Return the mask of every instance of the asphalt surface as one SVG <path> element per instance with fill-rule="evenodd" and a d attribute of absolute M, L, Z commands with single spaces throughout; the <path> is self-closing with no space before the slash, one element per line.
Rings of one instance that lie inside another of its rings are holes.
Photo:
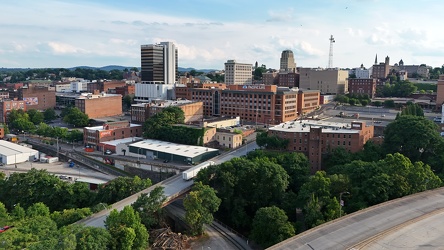
<path fill-rule="evenodd" d="M 336 249 L 385 249 L 379 246 L 382 244 L 391 245 L 387 249 L 421 249 L 425 246 L 433 246 L 439 244 L 439 249 L 443 249 L 443 240 L 436 236 L 426 236 L 430 230 L 437 232 L 444 230 L 444 224 L 440 223 L 435 223 L 429 227 L 425 227 L 420 231 L 416 231 L 423 226 L 430 220 L 444 220 L 444 188 L 440 188 L 433 190 L 424 192 L 408 196 L 383 203 L 348 215 L 304 232 L 269 248 L 273 250 L 290 249 L 294 250 L 299 249 L 303 250 Z M 415 235 L 419 232 L 425 236 L 417 237 L 409 237 L 409 241 L 402 241 L 403 237 L 408 237 L 408 235 L 404 235 L 402 230 L 409 230 L 409 226 L 411 234 Z M 398 247 L 400 243 L 404 243 L 402 247 Z M 436 248 L 430 247 L 428 249 L 438 249 Z M 392 239 L 397 239 L 396 243 Z"/>
<path fill-rule="evenodd" d="M 43 169 L 50 173 L 57 175 L 65 175 L 72 178 L 74 180 L 80 177 L 86 177 L 90 179 L 93 179 L 101 181 L 108 181 L 117 177 L 105 174 L 86 168 L 76 166 L 71 169 L 66 162 L 45 163 L 35 162 L 25 162 L 23 163 L 18 163 L 16 168 L 14 163 L 14 165 L 10 165 L 0 166 L 0 171 L 4 172 L 8 178 L 11 173 L 18 172 L 27 172 L 33 168 L 40 170 Z"/>

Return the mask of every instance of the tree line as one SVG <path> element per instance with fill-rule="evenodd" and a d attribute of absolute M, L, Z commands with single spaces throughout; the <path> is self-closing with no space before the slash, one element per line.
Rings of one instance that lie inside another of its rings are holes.
<path fill-rule="evenodd" d="M 44 68 L 42 69 L 34 69 L 24 70 L 9 72 L 2 72 L 2 76 L 6 77 L 10 76 L 12 78 L 6 82 L 14 83 L 21 82 L 29 80 L 37 79 L 41 79 L 54 81 L 60 81 L 64 77 L 71 77 L 82 78 L 92 80 L 104 79 L 108 79 L 123 80 L 123 73 L 129 71 L 114 69 L 109 71 L 97 69 L 87 68 L 77 68 L 73 69 L 59 68 Z"/>
<path fill-rule="evenodd" d="M 83 132 L 76 129 L 71 129 L 55 126 L 51 126 L 47 124 L 56 118 L 57 116 L 53 109 L 48 109 L 43 112 L 38 111 L 34 109 L 27 110 L 26 112 L 21 109 L 13 110 L 8 114 L 8 129 L 19 133 L 24 132 L 46 137 L 56 138 L 72 142 L 83 141 Z M 83 113 L 77 108 L 65 108 L 63 112 L 62 110 L 63 120 L 69 124 L 86 126 L 89 121 L 88 116 Z"/>
<path fill-rule="evenodd" d="M 442 181 L 439 176 L 443 174 L 441 163 L 444 158 L 444 144 L 435 124 L 421 116 L 413 116 L 414 105 L 404 113 L 399 115 L 397 119 L 386 127 L 384 144 L 380 145 L 368 141 L 361 152 L 352 153 L 343 148 L 339 147 L 324 155 L 323 170 L 310 177 L 308 160 L 304 154 L 281 151 L 271 151 L 257 150 L 248 154 L 246 158 L 236 158 L 216 166 L 211 166 L 199 172 L 196 179 L 216 190 L 216 194 L 222 201 L 220 207 L 215 216 L 264 247 L 270 246 L 297 233 L 337 218 L 346 213 L 350 213 L 392 199 L 442 186 Z M 345 203 L 342 210 L 340 206 L 340 196 Z"/>
<path fill-rule="evenodd" d="M 86 183 L 75 182 L 70 184 L 43 170 L 32 169 L 27 173 L 12 173 L 8 179 L 2 173 L 0 180 L 0 226 L 10 225 L 15 227 L 1 233 L 0 248 L 5 249 L 118 249 L 147 249 L 149 236 L 147 228 L 142 221 L 149 221 L 153 222 L 162 202 L 163 193 L 162 188 L 156 188 L 150 196 L 142 195 L 136 202 L 133 207 L 125 207 L 122 211 L 112 210 L 105 223 L 105 229 L 72 224 L 77 221 L 101 210 L 108 209 L 108 205 L 116 202 L 151 186 L 151 180 L 137 177 L 120 177 L 100 186 L 97 192 L 90 191 Z"/>

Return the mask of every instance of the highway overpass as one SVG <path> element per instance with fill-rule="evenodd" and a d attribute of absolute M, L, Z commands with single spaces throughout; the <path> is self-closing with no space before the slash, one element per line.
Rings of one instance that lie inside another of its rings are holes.
<path fill-rule="evenodd" d="M 131 196 L 113 204 L 111 208 L 103 210 L 89 217 L 84 219 L 77 222 L 83 224 L 87 226 L 104 227 L 104 223 L 111 210 L 116 209 L 120 212 L 125 206 L 130 205 L 136 201 L 140 194 L 144 193 L 148 193 L 152 191 L 155 187 L 160 186 L 164 187 L 164 194 L 167 198 L 167 202 L 173 199 L 190 190 L 193 184 L 193 180 L 187 181 L 183 180 L 180 174 L 172 177 L 156 184 Z M 245 154 L 258 148 L 256 142 L 252 142 L 237 149 L 229 152 L 229 153 L 220 155 L 212 159 L 216 164 L 220 164 L 226 161 L 228 161 L 235 157 L 239 157 Z"/>
<path fill-rule="evenodd" d="M 339 249 L 417 249 L 423 247 L 431 249 L 441 249 L 444 245 L 444 238 L 442 237 L 444 230 L 444 224 L 436 223 L 444 220 L 444 188 L 437 189 L 423 192 L 390 201 L 356 212 L 326 223 L 297 235 L 273 246 L 267 249 L 274 250 L 294 250 L 298 249 L 302 250 Z M 431 225 L 424 229 L 418 230 L 429 224 Z"/>

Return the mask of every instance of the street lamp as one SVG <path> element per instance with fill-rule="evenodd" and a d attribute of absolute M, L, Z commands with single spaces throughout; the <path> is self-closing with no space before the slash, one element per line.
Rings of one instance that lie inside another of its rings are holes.
<path fill-rule="evenodd" d="M 339 196 L 340 199 L 339 200 L 340 204 L 339 209 L 339 218 L 341 217 L 342 211 L 342 206 L 344 206 L 344 203 L 342 199 L 342 195 L 345 194 L 349 195 L 350 193 L 346 191 L 345 192 L 341 192 Z"/>

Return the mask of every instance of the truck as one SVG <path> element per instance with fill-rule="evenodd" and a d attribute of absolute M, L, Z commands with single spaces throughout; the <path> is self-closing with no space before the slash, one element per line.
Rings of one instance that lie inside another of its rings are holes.
<path fill-rule="evenodd" d="M 199 171 L 208 167 L 208 166 L 215 165 L 215 162 L 211 161 L 206 161 L 204 162 L 199 164 L 183 172 L 182 173 L 183 180 L 187 180 L 186 181 L 190 180 L 196 176 Z"/>

